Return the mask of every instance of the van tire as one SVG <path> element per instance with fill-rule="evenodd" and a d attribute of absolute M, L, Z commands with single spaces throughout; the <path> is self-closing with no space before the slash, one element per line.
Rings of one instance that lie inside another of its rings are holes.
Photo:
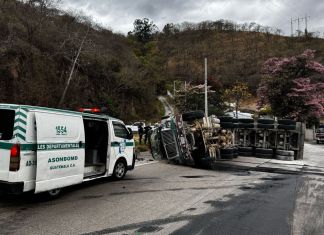
<path fill-rule="evenodd" d="M 113 173 L 113 178 L 117 180 L 123 179 L 126 174 L 127 169 L 126 166 L 125 160 L 118 160 L 115 165 Z"/>
<path fill-rule="evenodd" d="M 55 199 L 59 197 L 62 191 L 62 188 L 58 188 L 56 189 L 50 190 L 46 192 L 47 196 L 47 198 L 51 200 L 51 199 Z"/>

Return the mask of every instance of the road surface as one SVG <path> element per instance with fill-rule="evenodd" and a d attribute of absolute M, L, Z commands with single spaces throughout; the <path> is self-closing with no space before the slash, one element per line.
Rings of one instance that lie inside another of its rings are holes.
<path fill-rule="evenodd" d="M 18 196 L 0 196 L 0 234 L 7 234 L 179 234 L 277 234 L 324 234 L 324 176 L 313 174 L 274 174 L 266 172 L 242 171 L 220 171 L 204 170 L 169 164 L 165 162 L 148 163 L 138 167 L 127 175 L 123 181 L 102 180 L 68 188 L 60 198 L 52 201 L 46 201 L 41 197 L 34 197 L 30 195 Z M 316 154 L 324 154 L 324 145 L 314 146 Z"/>

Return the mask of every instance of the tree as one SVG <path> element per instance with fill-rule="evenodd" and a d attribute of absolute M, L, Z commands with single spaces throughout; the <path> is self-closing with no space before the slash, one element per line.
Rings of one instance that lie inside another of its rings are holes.
<path fill-rule="evenodd" d="M 153 39 L 154 35 L 157 33 L 158 29 L 156 25 L 151 21 L 147 18 L 142 18 L 144 19 L 136 19 L 134 22 L 134 29 L 131 34 L 135 35 L 135 36 L 138 40 L 139 41 L 145 43 Z"/>
<path fill-rule="evenodd" d="M 237 81 L 231 88 L 225 90 L 224 95 L 226 100 L 227 100 L 230 102 L 234 102 L 235 104 L 236 117 L 238 117 L 238 110 L 240 106 L 242 101 L 249 99 L 251 96 L 249 89 L 246 83 L 240 82 Z"/>
<path fill-rule="evenodd" d="M 187 84 L 186 87 L 182 87 L 176 91 L 175 98 L 175 103 L 177 110 L 181 113 L 189 111 L 204 110 L 205 104 L 204 93 L 205 95 L 205 86 L 201 84 L 202 85 L 195 85 Z M 212 90 L 213 86 L 208 86 L 208 106 L 209 114 L 221 115 L 224 113 L 225 107 L 223 97 L 221 92 Z"/>
<path fill-rule="evenodd" d="M 274 115 L 284 118 L 292 118 L 299 121 L 306 121 L 309 119 L 314 117 L 319 118 L 324 114 L 324 83 L 313 83 L 312 79 L 315 75 L 324 74 L 324 66 L 313 60 L 315 51 L 311 50 L 306 50 L 300 55 L 287 58 L 271 58 L 266 61 L 263 67 L 263 70 L 266 75 L 265 79 L 261 82 L 257 91 L 258 97 L 258 108 L 260 108 L 267 104 L 269 104 Z"/>

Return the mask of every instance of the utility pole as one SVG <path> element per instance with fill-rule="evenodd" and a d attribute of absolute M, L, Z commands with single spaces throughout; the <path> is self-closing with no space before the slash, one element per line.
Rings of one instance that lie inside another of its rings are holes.
<path fill-rule="evenodd" d="M 308 32 L 308 19 L 310 19 L 310 16 L 305 15 L 305 19 L 304 17 L 305 21 L 305 34 L 309 33 Z"/>
<path fill-rule="evenodd" d="M 89 31 L 90 28 L 88 27 L 87 31 L 81 43 L 76 56 L 73 62 L 72 66 L 67 83 L 64 90 L 61 98 L 59 103 L 59 107 L 62 107 L 66 94 L 67 91 L 69 87 L 70 83 L 72 79 L 72 78 L 76 63 L 78 59 L 80 54 L 85 41 L 88 35 Z"/>
<path fill-rule="evenodd" d="M 185 111 L 187 111 L 187 94 L 186 89 L 187 85 L 186 80 L 184 85 L 185 99 Z"/>
<path fill-rule="evenodd" d="M 291 34 L 293 37 L 293 22 L 297 22 L 297 36 L 300 36 L 301 32 L 300 27 L 301 29 L 301 22 L 305 21 L 305 34 L 307 34 L 308 30 L 308 19 L 310 19 L 310 16 L 305 15 L 305 17 L 299 17 L 295 19 L 292 19 L 291 17 Z"/>
<path fill-rule="evenodd" d="M 208 127 L 209 127 L 208 114 L 208 93 L 207 88 L 208 90 L 207 85 L 207 58 L 205 58 L 205 115 L 207 126 Z"/>
<path fill-rule="evenodd" d="M 293 21 L 291 17 L 291 36 L 292 38 L 294 34 L 293 33 Z"/>
<path fill-rule="evenodd" d="M 173 84 L 174 85 L 173 88 L 173 94 L 175 98 L 175 80 Z"/>

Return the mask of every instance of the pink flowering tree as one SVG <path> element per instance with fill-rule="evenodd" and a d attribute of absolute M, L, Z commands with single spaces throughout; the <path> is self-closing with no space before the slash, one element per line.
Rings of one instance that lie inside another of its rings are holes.
<path fill-rule="evenodd" d="M 324 66 L 314 60 L 314 55 L 315 51 L 311 50 L 307 50 L 300 55 L 287 58 L 271 58 L 266 61 L 264 65 L 263 70 L 265 77 L 261 82 L 257 91 L 258 99 L 258 108 L 261 108 L 269 104 L 274 115 L 283 118 L 292 118 L 299 121 L 306 121 L 311 118 L 319 118 L 324 115 L 324 83 L 320 82 L 311 82 L 315 76 L 320 76 L 323 80 Z"/>

